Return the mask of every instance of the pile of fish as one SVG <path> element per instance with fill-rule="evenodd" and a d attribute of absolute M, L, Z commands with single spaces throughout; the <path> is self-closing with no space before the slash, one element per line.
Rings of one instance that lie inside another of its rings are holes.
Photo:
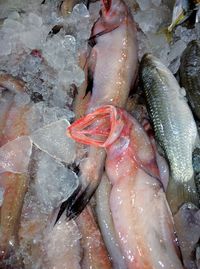
<path fill-rule="evenodd" d="M 200 143 L 199 138 L 200 104 L 200 35 L 196 34 L 199 28 L 199 1 L 188 1 L 178 0 L 171 4 L 158 0 L 138 1 L 113 0 L 89 1 L 74 0 L 52 1 L 8 1 L 0 1 L 0 61 L 1 65 L 0 72 L 0 268 L 31 269 L 151 269 L 172 268 L 200 269 Z M 156 11 L 160 11 L 159 16 L 152 19 L 152 26 L 144 21 Z M 184 40 L 177 34 L 180 29 Z M 161 19 L 165 12 L 169 18 Z"/>

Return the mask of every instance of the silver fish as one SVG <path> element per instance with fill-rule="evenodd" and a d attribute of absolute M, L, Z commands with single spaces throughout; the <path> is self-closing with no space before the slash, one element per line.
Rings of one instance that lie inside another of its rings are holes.
<path fill-rule="evenodd" d="M 140 77 L 146 97 L 150 115 L 153 122 L 156 137 L 161 147 L 162 147 L 169 162 L 170 170 L 170 177 L 167 189 L 167 198 L 173 214 L 175 214 L 183 203 L 188 202 L 192 202 L 197 206 L 199 202 L 194 179 L 194 173 L 192 163 L 192 153 L 198 138 L 197 128 L 191 111 L 187 103 L 185 96 L 185 91 L 179 85 L 172 73 L 157 58 L 150 54 L 146 54 L 141 61 L 140 72 Z"/>

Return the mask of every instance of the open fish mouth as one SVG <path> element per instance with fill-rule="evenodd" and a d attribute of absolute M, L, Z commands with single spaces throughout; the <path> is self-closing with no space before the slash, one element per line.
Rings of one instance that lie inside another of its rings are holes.
<path fill-rule="evenodd" d="M 124 126 L 122 113 L 120 113 L 120 109 L 118 109 L 113 106 L 108 105 L 100 108 L 91 113 L 87 115 L 83 118 L 78 120 L 67 128 L 67 134 L 78 142 L 84 144 L 102 147 L 105 147 L 114 142 L 119 136 Z"/>

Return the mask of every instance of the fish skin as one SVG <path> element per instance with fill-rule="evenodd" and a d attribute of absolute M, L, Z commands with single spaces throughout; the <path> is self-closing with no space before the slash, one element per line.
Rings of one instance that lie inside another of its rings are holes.
<path fill-rule="evenodd" d="M 183 203 L 188 202 L 193 202 L 197 207 L 199 203 L 194 180 L 194 174 L 192 164 L 192 153 L 198 136 L 197 129 L 192 113 L 187 103 L 183 92 L 175 78 L 169 70 L 156 58 L 150 54 L 143 55 L 139 72 L 142 84 L 146 97 L 150 116 L 152 120 L 156 137 L 161 147 L 162 147 L 169 162 L 170 168 L 170 177 L 167 189 L 167 198 L 173 214 L 175 214 Z"/>
<path fill-rule="evenodd" d="M 180 75 L 180 80 L 181 86 L 185 88 L 188 100 L 193 111 L 196 117 L 200 120 L 200 75 L 199 77 L 200 69 L 200 42 L 196 40 L 194 40 L 189 43 L 187 47 L 184 51 L 181 57 L 181 61 L 179 73 Z"/>

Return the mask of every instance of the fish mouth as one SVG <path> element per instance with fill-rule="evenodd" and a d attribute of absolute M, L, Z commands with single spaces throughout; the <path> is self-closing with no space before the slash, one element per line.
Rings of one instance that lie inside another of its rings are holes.
<path fill-rule="evenodd" d="M 80 119 L 76 121 L 67 128 L 67 135 L 76 141 L 83 144 L 96 146 L 101 147 L 106 147 L 113 143 L 120 135 L 124 126 L 123 112 L 122 110 L 111 105 L 107 105 L 99 108 L 93 112 Z"/>

